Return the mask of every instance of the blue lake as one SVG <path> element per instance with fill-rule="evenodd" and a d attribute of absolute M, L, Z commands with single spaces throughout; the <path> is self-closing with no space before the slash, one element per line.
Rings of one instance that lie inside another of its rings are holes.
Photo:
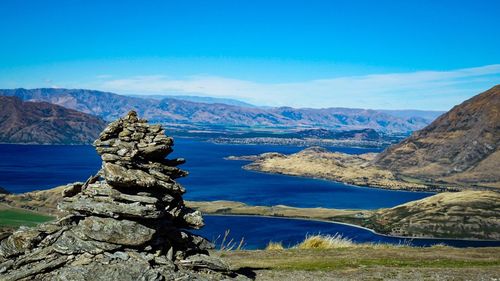
<path fill-rule="evenodd" d="M 270 152 L 293 153 L 299 151 L 304 147 L 249 145 L 228 145 L 214 144 L 191 139 L 176 138 L 175 152 L 169 157 L 184 157 L 188 162 L 181 167 L 189 172 L 190 176 L 178 180 L 187 188 L 185 200 L 233 200 L 255 205 L 274 205 L 281 204 L 299 207 L 320 207 L 362 209 L 374 209 L 384 207 L 390 207 L 431 195 L 431 193 L 395 191 L 358 187 L 328 181 L 247 171 L 241 168 L 247 161 L 229 161 L 222 158 L 232 155 L 240 156 Z M 32 145 L 0 145 L 0 185 L 10 191 L 16 193 L 49 188 L 76 181 L 83 181 L 99 170 L 101 163 L 100 159 L 92 146 L 54 146 Z M 331 150 L 349 153 L 362 153 L 379 151 L 372 149 L 330 147 Z"/>
<path fill-rule="evenodd" d="M 179 180 L 187 189 L 185 200 L 232 200 L 254 205 L 274 205 L 281 204 L 299 207 L 319 207 L 361 209 L 373 209 L 392 206 L 433 195 L 430 193 L 395 191 L 358 187 L 327 181 L 247 171 L 241 168 L 245 161 L 229 161 L 222 158 L 232 155 L 238 156 L 271 152 L 292 153 L 302 150 L 304 147 L 252 145 L 227 145 L 207 143 L 194 139 L 185 139 L 177 138 L 174 152 L 168 157 L 184 157 L 188 162 L 181 167 L 190 172 L 189 176 Z M 12 145 L 2 144 L 0 148 L 0 185 L 10 191 L 17 193 L 45 189 L 76 181 L 84 181 L 99 170 L 101 163 L 100 159 L 92 146 L 54 146 L 32 145 Z M 251 217 L 229 217 L 207 216 L 205 228 L 198 232 L 209 238 L 215 238 L 227 229 L 231 229 L 231 237 L 237 240 L 244 236 L 247 249 L 262 248 L 270 241 L 281 241 L 286 245 L 292 245 L 303 239 L 306 234 L 325 233 L 333 234 L 340 233 L 358 242 L 372 242 L 401 243 L 399 239 L 381 236 L 362 229 L 344 225 L 312 221 Z M 443 242 L 457 246 L 490 246 L 491 242 L 420 240 L 417 245 L 425 246 Z M 329 147 L 330 150 L 354 154 L 380 151 L 375 149 Z"/>
<path fill-rule="evenodd" d="M 219 249 L 225 230 L 230 230 L 227 241 L 233 239 L 237 246 L 243 237 L 244 241 L 244 249 L 263 249 L 271 241 L 280 242 L 287 247 L 295 245 L 304 239 L 307 235 L 322 234 L 328 234 L 332 235 L 339 234 L 350 239 L 354 242 L 361 243 L 383 243 L 409 245 L 422 247 L 426 247 L 438 244 L 444 244 L 456 247 L 500 247 L 500 241 L 479 241 L 436 239 L 418 239 L 389 237 L 376 234 L 368 230 L 342 224 L 307 220 L 244 216 L 205 216 L 205 220 L 206 226 L 202 229 L 194 232 L 215 242 Z"/>

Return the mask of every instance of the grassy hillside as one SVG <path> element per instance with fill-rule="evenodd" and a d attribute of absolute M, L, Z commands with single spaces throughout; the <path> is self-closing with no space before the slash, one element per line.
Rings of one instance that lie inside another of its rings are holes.
<path fill-rule="evenodd" d="M 410 202 L 388 209 L 382 209 L 376 212 L 371 218 L 372 225 L 365 225 L 379 232 L 391 235 L 422 237 L 461 238 L 467 238 L 490 239 L 496 240 L 500 239 L 500 193 L 492 191 L 470 191 L 442 193 L 419 200 Z"/>
<path fill-rule="evenodd" d="M 2 207 L 0 207 L 0 227 L 10 227 L 15 228 L 21 226 L 33 226 L 37 224 L 49 221 L 53 219 L 53 217 L 21 209 Z"/>

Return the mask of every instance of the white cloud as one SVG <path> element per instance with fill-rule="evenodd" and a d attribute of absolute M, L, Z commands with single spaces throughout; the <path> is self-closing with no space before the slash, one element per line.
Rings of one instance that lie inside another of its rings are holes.
<path fill-rule="evenodd" d="M 460 69 L 449 71 L 422 71 L 402 73 L 394 73 L 339 77 L 330 79 L 322 79 L 288 83 L 260 83 L 251 81 L 212 76 L 191 76 L 180 79 L 174 79 L 164 75 L 144 76 L 136 76 L 128 78 L 104 80 L 98 87 L 105 90 L 121 93 L 148 94 L 167 94 L 171 93 L 182 94 L 195 94 L 217 97 L 230 97 L 240 99 L 262 105 L 306 107 L 342 107 L 385 108 L 389 109 L 408 108 L 446 110 L 466 99 L 500 82 L 500 64 L 479 67 Z"/>

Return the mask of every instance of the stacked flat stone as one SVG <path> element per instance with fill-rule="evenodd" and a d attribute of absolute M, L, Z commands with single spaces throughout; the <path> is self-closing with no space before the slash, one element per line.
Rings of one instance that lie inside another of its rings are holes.
<path fill-rule="evenodd" d="M 190 280 L 246 279 L 231 273 L 224 261 L 208 256 L 208 250 L 214 246 L 204 238 L 193 234 L 183 229 L 190 228 L 198 229 L 204 225 L 201 214 L 184 206 L 182 196 L 186 190 L 174 180 L 188 174 L 176 166 L 185 163 L 183 159 L 165 159 L 172 151 L 173 139 L 167 136 L 160 125 L 150 125 L 132 110 L 123 118 L 111 123 L 93 144 L 104 163 L 96 176 L 91 177 L 84 183 L 70 184 L 63 192 L 64 198 L 58 208 L 70 214 L 56 222 L 43 224 L 35 228 L 22 228 L 0 242 L 0 280 Z"/>
<path fill-rule="evenodd" d="M 164 131 L 160 125 L 149 125 L 146 120 L 139 119 L 133 110 L 126 117 L 109 124 L 94 143 L 97 151 L 103 161 L 102 169 L 99 173 L 104 180 L 95 182 L 91 179 L 84 185 L 78 196 L 70 197 L 61 204 L 60 209 L 85 214 L 127 219 L 145 219 L 156 220 L 162 223 L 169 222 L 178 227 L 184 227 L 198 229 L 203 226 L 203 220 L 200 213 L 185 207 L 182 197 L 185 191 L 181 185 L 175 182 L 176 178 L 186 176 L 187 172 L 175 167 L 184 163 L 184 159 L 166 160 L 166 156 L 173 151 L 173 139 L 166 136 Z"/>

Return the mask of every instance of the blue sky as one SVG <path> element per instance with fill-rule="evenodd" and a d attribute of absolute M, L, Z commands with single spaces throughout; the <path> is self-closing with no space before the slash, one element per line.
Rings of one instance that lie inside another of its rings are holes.
<path fill-rule="evenodd" d="M 500 1 L 383 1 L 346 0 L 342 1 L 261 1 L 257 0 L 247 1 L 86 1 L 67 0 L 51 1 L 1 0 L 0 5 L 0 88 L 29 87 L 46 87 L 90 88 L 126 94 L 185 94 L 235 98 L 263 105 L 285 105 L 307 107 L 411 108 L 444 110 L 500 82 Z"/>

